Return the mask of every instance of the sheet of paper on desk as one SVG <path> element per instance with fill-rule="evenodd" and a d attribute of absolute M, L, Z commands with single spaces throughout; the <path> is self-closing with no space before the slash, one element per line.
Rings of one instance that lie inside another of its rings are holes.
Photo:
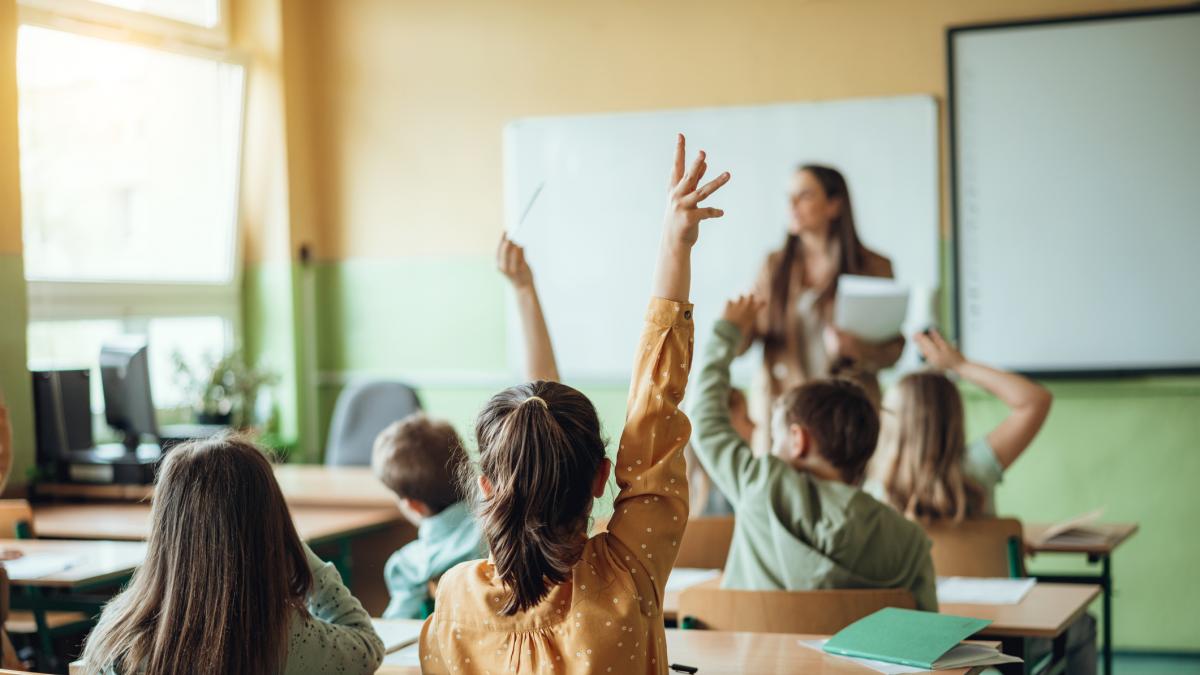
<path fill-rule="evenodd" d="M 1104 514 L 1105 509 L 1101 508 L 1058 523 L 1046 529 L 1040 537 L 1039 543 L 1046 544 L 1052 542 L 1062 545 L 1091 545 L 1107 543 L 1109 535 L 1106 531 L 1091 526 Z"/>
<path fill-rule="evenodd" d="M 1036 584 L 1036 579 L 1032 578 L 1019 579 L 1003 578 L 941 577 L 937 578 L 937 594 L 939 603 L 948 604 L 988 604 L 993 605 L 1018 604 Z"/>
<path fill-rule="evenodd" d="M 721 570 L 717 569 L 691 568 L 674 568 L 671 572 L 665 588 L 666 592 L 680 591 L 721 576 Z"/>
<path fill-rule="evenodd" d="M 384 643 L 386 653 L 390 653 L 413 644 L 419 640 L 421 629 L 423 624 L 419 622 L 395 622 L 372 619 L 373 626 Z"/>
<path fill-rule="evenodd" d="M 44 553 L 31 553 L 16 559 L 5 561 L 3 564 L 7 571 L 9 578 L 14 580 L 27 579 L 38 579 L 62 572 L 78 564 L 82 560 L 77 556 L 64 554 Z"/>
<path fill-rule="evenodd" d="M 404 648 L 386 655 L 383 662 L 384 665 L 395 666 L 403 666 L 416 668 L 420 666 L 419 648 L 419 644 L 413 644 Z"/>
<path fill-rule="evenodd" d="M 868 341 L 879 342 L 899 336 L 907 313 L 909 298 L 909 288 L 891 279 L 849 275 L 841 275 L 838 280 L 834 314 L 834 325 L 840 330 L 850 333 Z"/>
<path fill-rule="evenodd" d="M 903 675 L 911 673 L 928 673 L 933 671 L 923 670 L 918 668 L 868 659 L 829 655 L 832 658 L 842 659 L 853 662 L 866 668 L 888 675 Z M 825 654 L 823 647 L 827 640 L 799 640 L 800 644 Z"/>

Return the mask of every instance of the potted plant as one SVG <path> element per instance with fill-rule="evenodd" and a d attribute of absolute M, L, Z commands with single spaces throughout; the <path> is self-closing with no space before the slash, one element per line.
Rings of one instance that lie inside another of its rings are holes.
<path fill-rule="evenodd" d="M 177 383 L 188 393 L 196 422 L 202 424 L 214 424 L 243 429 L 252 426 L 255 406 L 260 388 L 264 386 L 274 386 L 278 381 L 278 376 L 261 369 L 247 366 L 242 350 L 236 350 L 194 368 L 178 351 L 172 355 Z"/>

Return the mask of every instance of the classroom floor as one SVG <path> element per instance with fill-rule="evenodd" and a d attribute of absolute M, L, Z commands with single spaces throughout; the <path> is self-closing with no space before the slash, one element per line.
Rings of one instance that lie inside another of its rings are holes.
<path fill-rule="evenodd" d="M 1114 675 L 1200 675 L 1200 654 L 1194 655 L 1159 655 L 1125 654 L 1115 653 L 1114 658 Z"/>

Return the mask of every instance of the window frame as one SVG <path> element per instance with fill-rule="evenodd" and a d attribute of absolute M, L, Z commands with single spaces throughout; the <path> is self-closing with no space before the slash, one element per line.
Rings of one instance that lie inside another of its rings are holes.
<path fill-rule="evenodd" d="M 110 26 L 80 22 L 76 18 L 49 12 L 24 4 L 18 11 L 19 26 L 29 25 L 97 39 L 133 44 L 158 51 L 215 61 L 240 67 L 242 71 L 235 169 L 232 181 L 234 204 L 230 279 L 225 283 L 164 281 L 160 282 L 102 281 L 26 278 L 30 320 L 62 320 L 90 318 L 219 315 L 231 321 L 236 335 L 241 335 L 241 290 L 244 272 L 244 241 L 241 213 L 241 198 L 245 153 L 249 67 L 245 56 L 229 49 L 215 49 L 201 45 L 159 41 Z M 47 4 L 45 0 L 21 0 L 22 3 Z"/>
<path fill-rule="evenodd" d="M 245 248 L 242 205 L 250 68 L 250 58 L 229 46 L 229 0 L 220 0 L 220 22 L 213 28 L 84 0 L 18 0 L 18 28 L 28 25 L 76 35 L 143 47 L 158 51 L 234 65 L 242 70 L 235 168 L 231 177 L 233 193 L 231 272 L 228 281 L 218 283 L 198 281 L 97 281 L 26 278 L 27 323 L 81 320 L 116 320 L 127 326 L 146 325 L 151 319 L 214 316 L 226 321 L 226 347 L 236 349 L 243 344 L 242 292 Z"/>
<path fill-rule="evenodd" d="M 152 13 L 128 9 L 91 0 L 17 0 L 19 23 L 26 23 L 30 17 L 92 27 L 107 27 L 123 34 L 121 39 L 128 39 L 134 34 L 149 38 L 159 43 L 201 46 L 211 48 L 227 48 L 232 42 L 230 24 L 231 0 L 218 0 L 218 19 L 216 24 L 210 27 Z"/>

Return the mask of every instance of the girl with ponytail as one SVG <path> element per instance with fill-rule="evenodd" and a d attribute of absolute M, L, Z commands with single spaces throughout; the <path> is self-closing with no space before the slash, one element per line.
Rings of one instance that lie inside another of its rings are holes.
<path fill-rule="evenodd" d="M 667 660 L 661 601 L 688 514 L 688 494 L 683 449 L 690 435 L 690 422 L 679 409 L 692 359 L 692 307 L 689 302 L 691 248 L 697 242 L 700 221 L 724 214 L 699 204 L 729 180 L 728 172 L 701 186 L 707 167 L 703 151 L 685 172 L 683 136 L 678 137 L 653 294 L 635 357 L 625 426 L 616 455 L 617 498 L 607 532 L 587 537 L 593 499 L 601 497 L 612 469 L 594 406 L 580 391 L 554 381 L 540 380 L 504 390 L 491 398 L 475 424 L 480 458 L 467 480 L 477 502 L 477 513 L 492 556 L 488 560 L 465 563 L 447 571 L 439 584 L 435 611 L 423 627 L 420 645 L 421 666 L 425 673 L 592 673 L 667 673 Z"/>

